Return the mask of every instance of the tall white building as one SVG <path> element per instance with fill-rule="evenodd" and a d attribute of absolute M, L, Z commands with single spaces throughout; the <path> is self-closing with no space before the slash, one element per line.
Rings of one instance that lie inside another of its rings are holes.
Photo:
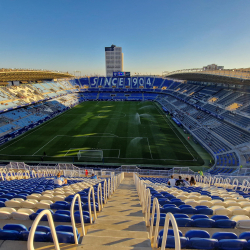
<path fill-rule="evenodd" d="M 113 72 L 119 72 L 123 71 L 123 58 L 122 47 L 116 47 L 116 45 L 111 45 L 111 47 L 105 47 L 105 59 L 106 71 L 106 75 L 107 77 L 111 77 L 113 76 Z"/>

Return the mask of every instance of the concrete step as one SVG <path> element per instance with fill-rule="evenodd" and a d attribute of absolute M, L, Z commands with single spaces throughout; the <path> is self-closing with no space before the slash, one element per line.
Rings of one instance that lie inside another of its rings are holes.
<path fill-rule="evenodd" d="M 149 232 L 137 231 L 139 232 L 132 231 L 120 230 L 122 231 L 114 230 L 110 230 L 92 229 L 92 228 L 88 231 L 87 236 L 93 236 L 100 237 L 98 236 L 107 237 L 111 237 L 109 236 L 115 237 L 132 238 L 144 239 L 148 239 L 149 234 L 147 233 Z"/>
<path fill-rule="evenodd" d="M 91 226 L 91 229 L 100 229 L 119 230 L 138 231 L 147 231 L 146 228 L 145 221 L 126 220 L 114 220 L 99 219 L 101 220 L 97 220 L 96 223 Z"/>
<path fill-rule="evenodd" d="M 145 220 L 143 216 L 132 216 L 128 215 L 124 216 L 125 215 L 120 215 L 118 212 L 116 215 L 112 214 L 113 215 L 108 215 L 102 214 L 98 217 L 98 221 L 103 219 L 108 220 L 130 220 L 139 221 L 143 221 Z"/>
<path fill-rule="evenodd" d="M 98 249 L 96 245 L 92 246 L 94 245 L 84 244 L 86 245 L 81 245 L 76 249 L 79 250 L 120 250 L 118 249 L 123 250 L 152 250 L 152 248 L 150 247 L 130 247 L 118 246 L 120 247 L 114 246 L 98 246 Z M 70 249 L 66 248 L 68 249 L 66 250 L 72 250 Z M 172 248 L 171 250 L 173 250 Z"/>
<path fill-rule="evenodd" d="M 112 215 L 117 216 L 121 215 L 122 216 L 129 216 L 140 217 L 144 217 L 144 215 L 143 215 L 141 210 L 133 210 L 129 209 L 127 210 L 123 210 L 119 212 L 114 210 L 112 210 Z M 110 215 L 110 211 L 104 211 L 106 212 L 102 212 L 101 215 L 100 214 L 98 218 L 103 215 L 108 215 L 108 216 Z"/>
<path fill-rule="evenodd" d="M 99 250 L 100 248 L 98 247 L 107 246 L 113 246 L 117 247 L 118 250 L 119 248 L 120 247 L 151 247 L 151 243 L 149 239 L 134 238 L 126 237 L 115 237 L 111 236 L 107 237 L 103 237 L 101 236 L 97 237 L 89 235 L 86 235 L 83 240 L 81 245 L 92 245 L 97 247 L 97 245 Z"/>

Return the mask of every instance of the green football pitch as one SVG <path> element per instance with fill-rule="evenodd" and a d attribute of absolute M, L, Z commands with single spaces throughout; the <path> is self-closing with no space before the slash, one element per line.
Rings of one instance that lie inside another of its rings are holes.
<path fill-rule="evenodd" d="M 138 164 L 196 166 L 201 166 L 204 162 L 199 155 L 169 120 L 158 105 L 153 102 L 132 102 L 84 102 L 47 122 L 8 142 L 0 147 L 0 160 L 13 161 L 35 161 L 72 162 L 76 163 L 85 162 L 95 162 L 112 164 L 127 165 Z M 78 153 L 82 150 L 92 150 L 87 152 L 101 152 L 103 159 L 90 157 L 78 158 Z"/>

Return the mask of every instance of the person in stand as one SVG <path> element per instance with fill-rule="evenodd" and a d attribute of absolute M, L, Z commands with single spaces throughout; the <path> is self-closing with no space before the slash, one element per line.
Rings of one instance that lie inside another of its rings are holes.
<path fill-rule="evenodd" d="M 196 184 L 196 182 L 193 176 L 190 178 L 190 184 L 191 186 L 195 186 Z"/>
<path fill-rule="evenodd" d="M 203 176 L 203 171 L 199 170 L 198 173 L 201 175 L 199 176 Z"/>
<path fill-rule="evenodd" d="M 89 170 L 85 169 L 85 177 L 88 177 L 88 171 Z"/>
<path fill-rule="evenodd" d="M 181 186 L 179 185 L 183 186 L 184 184 L 181 176 L 179 176 L 179 178 L 176 182 L 176 186 Z"/>
<path fill-rule="evenodd" d="M 96 179 L 97 180 L 98 179 L 96 175 L 93 173 L 92 172 L 91 179 Z"/>
<path fill-rule="evenodd" d="M 185 178 L 184 182 L 184 186 L 187 187 L 191 186 L 190 185 L 189 178 Z"/>
<path fill-rule="evenodd" d="M 176 181 L 173 177 L 173 175 L 171 175 L 171 179 L 169 179 L 168 184 L 169 185 L 172 187 L 176 185 Z"/>
<path fill-rule="evenodd" d="M 61 178 L 60 171 L 54 179 L 54 184 L 60 185 L 67 184 L 67 179 L 64 179 L 62 176 Z"/>

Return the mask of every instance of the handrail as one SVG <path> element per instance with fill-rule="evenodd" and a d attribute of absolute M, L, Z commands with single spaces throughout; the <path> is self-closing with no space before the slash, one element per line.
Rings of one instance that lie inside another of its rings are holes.
<path fill-rule="evenodd" d="M 181 248 L 179 232 L 177 224 L 175 218 L 172 213 L 167 213 L 166 215 L 164 227 L 162 242 L 161 246 L 161 250 L 165 250 L 166 243 L 167 239 L 169 223 L 169 219 L 171 221 L 174 233 L 175 243 L 175 250 L 181 250 Z"/>
<path fill-rule="evenodd" d="M 111 178 L 108 178 L 107 186 L 107 190 L 108 194 L 107 193 L 109 199 L 111 195 Z"/>
<path fill-rule="evenodd" d="M 232 189 L 235 191 L 237 191 L 238 186 L 239 182 L 238 179 L 235 178 L 232 183 Z M 235 183 L 236 181 L 236 185 Z"/>
<path fill-rule="evenodd" d="M 107 202 L 108 197 L 108 193 L 107 182 L 105 178 L 104 180 L 103 186 L 104 192 L 104 204 L 108 203 Z"/>
<path fill-rule="evenodd" d="M 141 200 L 142 198 L 141 202 L 142 208 L 142 212 L 145 213 L 146 207 L 146 202 L 147 204 L 146 197 L 146 186 L 142 180 L 141 183 L 142 186 L 141 191 Z"/>
<path fill-rule="evenodd" d="M 91 197 L 91 193 L 92 191 L 93 206 L 94 210 L 93 208 L 94 212 L 94 221 L 95 221 L 97 216 L 96 215 L 95 199 L 94 192 L 94 188 L 92 186 L 89 188 L 88 197 L 88 202 L 89 210 L 90 220 L 90 224 L 94 223 L 93 222 L 92 219 L 91 204 L 90 195 Z"/>
<path fill-rule="evenodd" d="M 157 244 L 157 239 L 159 228 L 160 216 L 160 212 L 159 203 L 157 198 L 154 198 L 153 203 L 152 212 L 151 221 L 149 237 L 151 240 L 153 233 L 153 228 L 154 222 L 155 210 L 156 208 L 157 216 L 155 228 L 155 232 L 154 237 L 153 247 L 158 247 Z"/>
<path fill-rule="evenodd" d="M 33 223 L 30 230 L 27 243 L 27 249 L 30 250 L 35 250 L 34 245 L 34 236 L 36 229 L 38 225 L 38 224 L 44 215 L 47 215 L 48 220 L 50 229 L 51 231 L 52 236 L 54 245 L 55 246 L 55 250 L 60 250 L 60 248 L 57 236 L 55 229 L 53 218 L 51 213 L 48 209 L 44 209 L 46 210 L 41 211 L 36 218 Z"/>
<path fill-rule="evenodd" d="M 100 212 L 101 211 L 103 207 L 102 192 L 102 186 L 100 182 L 98 185 L 97 192 L 98 206 L 98 211 Z"/>
<path fill-rule="evenodd" d="M 146 192 L 146 211 L 145 216 L 146 226 L 149 226 L 150 222 L 150 217 L 151 201 L 151 194 L 149 189 L 147 189 Z"/>
<path fill-rule="evenodd" d="M 73 199 L 71 204 L 70 211 L 71 220 L 73 231 L 74 236 L 75 244 L 78 244 L 78 240 L 77 237 L 75 221 L 74 212 L 74 208 L 76 200 L 77 199 L 78 199 L 78 203 L 80 216 L 81 223 L 83 236 L 85 236 L 84 222 L 82 209 L 81 198 L 79 194 L 76 194 Z M 91 214 L 90 215 L 91 217 Z"/>

